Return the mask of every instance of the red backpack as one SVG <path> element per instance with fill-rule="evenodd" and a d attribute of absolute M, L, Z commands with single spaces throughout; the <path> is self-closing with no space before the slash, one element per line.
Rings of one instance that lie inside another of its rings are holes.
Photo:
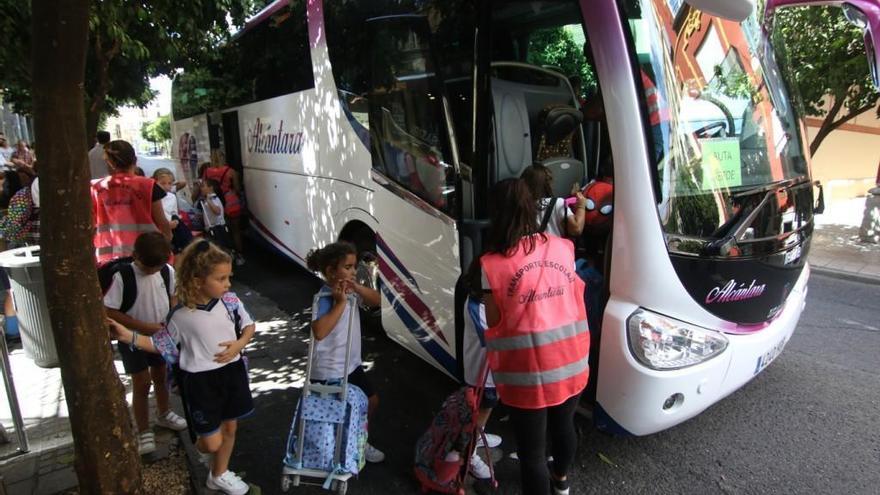
<path fill-rule="evenodd" d="M 429 428 L 419 439 L 416 445 L 414 471 L 424 493 L 432 491 L 465 495 L 465 479 L 468 472 L 470 457 L 474 452 L 477 436 L 485 436 L 477 422 L 479 404 L 482 396 L 488 369 L 484 366 L 479 387 L 463 387 L 448 396 Z M 490 461 L 491 483 L 493 487 L 497 486 L 494 476 L 494 471 Z M 490 450 L 486 447 L 487 458 Z M 488 445 L 484 437 L 483 444 Z"/>

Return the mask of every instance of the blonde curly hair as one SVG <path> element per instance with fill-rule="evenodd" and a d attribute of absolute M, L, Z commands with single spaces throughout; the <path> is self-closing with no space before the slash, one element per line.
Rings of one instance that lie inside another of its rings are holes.
<path fill-rule="evenodd" d="M 196 302 L 201 294 L 199 280 L 205 278 L 211 274 L 217 264 L 231 263 L 232 259 L 230 255 L 213 243 L 207 240 L 199 240 L 188 245 L 176 259 L 176 286 L 175 293 L 180 303 L 192 309 L 196 306 Z"/>

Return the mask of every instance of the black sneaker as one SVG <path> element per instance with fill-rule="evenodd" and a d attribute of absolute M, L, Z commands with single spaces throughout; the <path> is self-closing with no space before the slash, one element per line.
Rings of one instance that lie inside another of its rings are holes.
<path fill-rule="evenodd" d="M 554 495 L 569 495 L 570 489 L 569 483 L 568 479 L 561 480 L 557 479 L 552 466 L 552 463 L 548 463 L 549 476 Z"/>

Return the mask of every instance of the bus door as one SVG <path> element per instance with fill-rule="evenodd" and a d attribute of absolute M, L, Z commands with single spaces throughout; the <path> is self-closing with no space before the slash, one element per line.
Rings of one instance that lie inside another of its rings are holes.
<path fill-rule="evenodd" d="M 372 176 L 375 186 L 374 215 L 378 220 L 377 247 L 380 271 L 379 284 L 382 295 L 382 323 L 390 337 L 449 375 L 456 374 L 455 337 L 453 330 L 454 286 L 460 274 L 458 240 L 456 228 L 456 154 L 454 132 L 448 120 L 448 104 L 431 45 L 431 33 L 426 16 L 414 14 L 369 18 L 366 28 L 370 30 L 370 65 L 369 118 Z"/>
<path fill-rule="evenodd" d="M 227 163 L 238 173 L 240 180 L 244 180 L 242 157 L 241 139 L 239 126 L 238 111 L 231 111 L 222 113 L 222 125 L 223 141 Z"/>

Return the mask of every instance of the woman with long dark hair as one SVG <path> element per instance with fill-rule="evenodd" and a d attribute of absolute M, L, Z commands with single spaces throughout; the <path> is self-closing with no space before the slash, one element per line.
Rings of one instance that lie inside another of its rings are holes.
<path fill-rule="evenodd" d="M 506 179 L 495 185 L 491 192 L 489 210 L 491 225 L 487 238 L 485 254 L 481 258 L 484 298 L 489 329 L 485 333 L 490 364 L 499 399 L 509 407 L 517 438 L 517 450 L 520 462 L 523 492 L 530 494 L 569 494 L 567 472 L 574 457 L 577 441 L 573 418 L 578 399 L 588 380 L 589 335 L 584 300 L 584 285 L 576 273 L 572 242 L 538 232 L 536 201 L 522 179 Z M 553 463 L 546 464 L 547 427 L 552 441 Z"/>

